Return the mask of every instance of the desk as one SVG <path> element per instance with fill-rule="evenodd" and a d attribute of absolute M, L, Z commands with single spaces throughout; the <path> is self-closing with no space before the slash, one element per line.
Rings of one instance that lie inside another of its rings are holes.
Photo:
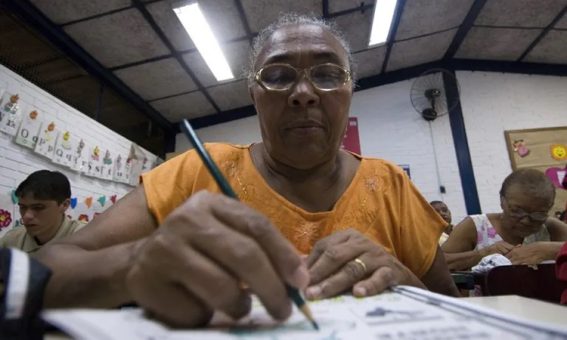
<path fill-rule="evenodd" d="M 507 314 L 538 321 L 549 322 L 560 326 L 565 327 L 567 318 L 567 306 L 560 305 L 515 295 L 502 295 L 498 296 L 467 297 L 462 300 L 474 304 L 480 305 L 484 307 L 494 309 Z"/>

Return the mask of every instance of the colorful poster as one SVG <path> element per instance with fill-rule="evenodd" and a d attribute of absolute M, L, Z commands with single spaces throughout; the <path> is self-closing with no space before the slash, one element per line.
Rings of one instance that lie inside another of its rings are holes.
<path fill-rule="evenodd" d="M 73 153 L 71 165 L 71 169 L 80 172 L 86 172 L 88 168 L 88 152 L 89 148 L 86 145 L 83 139 L 81 139 L 76 145 L 75 149 Z"/>
<path fill-rule="evenodd" d="M 126 167 L 126 161 L 127 157 L 124 156 L 119 154 L 116 158 L 114 163 L 113 166 L 113 177 L 112 179 L 117 182 L 127 183 L 125 165 Z"/>
<path fill-rule="evenodd" d="M 53 155 L 52 161 L 55 163 L 70 167 L 72 166 L 73 157 L 77 142 L 75 138 L 70 131 L 66 130 L 58 134 L 58 136 L 56 140 L 54 156 Z"/>
<path fill-rule="evenodd" d="M 41 127 L 39 137 L 34 150 L 35 152 L 51 159 L 53 158 L 55 147 L 56 138 L 58 134 L 58 131 L 56 127 L 55 122 L 51 121 L 52 122 L 44 122 Z"/>
<path fill-rule="evenodd" d="M 19 102 L 19 97 L 16 93 L 12 95 L 6 95 L 2 102 L 0 112 L 0 131 L 5 133 L 11 136 L 15 136 L 17 132 L 18 127 L 20 120 L 20 112 L 21 110 Z"/>
<path fill-rule="evenodd" d="M 345 135 L 343 139 L 342 147 L 347 150 L 357 154 L 361 154 L 361 150 L 359 137 L 358 124 L 357 117 L 349 117 L 346 130 Z"/>
<path fill-rule="evenodd" d="M 113 178 L 113 171 L 114 169 L 113 164 L 113 160 L 111 156 L 110 150 L 107 149 L 104 154 L 104 156 L 102 160 L 101 177 L 103 179 L 108 180 L 112 180 Z"/>
<path fill-rule="evenodd" d="M 42 122 L 39 118 L 39 112 L 36 110 L 31 110 L 28 114 L 24 116 L 20 124 L 20 126 L 15 139 L 15 143 L 29 148 L 34 149 L 37 142 L 40 129 Z"/>
<path fill-rule="evenodd" d="M 89 153 L 87 170 L 85 174 L 89 176 L 96 177 L 101 177 L 102 173 L 102 159 L 100 154 L 101 152 L 99 147 L 98 146 L 94 146 Z"/>

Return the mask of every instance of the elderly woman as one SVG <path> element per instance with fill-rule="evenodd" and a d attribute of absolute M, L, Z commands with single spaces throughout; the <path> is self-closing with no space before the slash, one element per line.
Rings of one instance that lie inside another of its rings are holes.
<path fill-rule="evenodd" d="M 555 189 L 550 180 L 541 172 L 534 169 L 521 169 L 515 171 L 504 180 L 500 192 L 502 212 L 470 216 L 454 227 L 453 231 L 442 247 L 450 269 L 455 270 L 466 270 L 477 264 L 483 257 L 493 254 L 501 254 L 505 256 L 514 264 L 525 264 L 530 265 L 537 264 L 543 261 L 555 259 L 563 243 L 567 238 L 567 225 L 555 218 L 549 217 L 548 213 L 553 204 L 555 196 Z"/>
<path fill-rule="evenodd" d="M 207 148 L 240 198 L 241 202 L 223 196 L 194 151 L 183 154 L 143 176 L 143 184 L 73 237 L 44 251 L 40 259 L 55 271 L 48 287 L 46 301 L 49 306 L 116 306 L 133 300 L 162 320 L 177 326 L 193 326 L 207 322 L 213 310 L 220 310 L 234 317 L 244 316 L 250 309 L 250 291 L 257 295 L 272 316 L 283 320 L 292 312 L 284 283 L 304 290 L 308 298 L 326 298 L 348 291 L 360 296 L 377 294 L 394 284 L 411 285 L 449 294 L 457 293 L 437 242 L 445 224 L 397 166 L 382 160 L 361 157 L 340 149 L 346 126 L 353 87 L 349 47 L 335 29 L 320 20 L 287 15 L 259 34 L 253 48 L 249 91 L 258 114 L 263 142 L 245 146 L 208 143 Z M 251 290 L 240 289 L 245 281 Z"/>

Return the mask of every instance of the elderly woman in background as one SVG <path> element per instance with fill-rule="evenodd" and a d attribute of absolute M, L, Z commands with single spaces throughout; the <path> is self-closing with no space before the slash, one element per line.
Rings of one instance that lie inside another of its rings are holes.
<path fill-rule="evenodd" d="M 287 15 L 258 35 L 253 48 L 249 90 L 259 117 L 262 142 L 249 145 L 207 144 L 207 148 L 242 201 L 224 197 L 193 149 L 144 175 L 142 184 L 76 235 L 44 250 L 40 259 L 54 270 L 54 275 L 47 288 L 47 306 L 95 306 L 110 307 L 134 301 L 160 319 L 177 326 L 194 326 L 206 323 L 215 309 L 237 318 L 250 311 L 250 292 L 256 294 L 272 316 L 281 319 L 289 316 L 292 307 L 283 283 L 305 290 L 306 297 L 316 299 L 329 297 L 348 291 L 358 296 L 375 295 L 396 284 L 412 285 L 448 294 L 457 294 L 437 242 L 445 224 L 419 193 L 405 174 L 395 165 L 385 161 L 357 156 L 340 148 L 347 124 L 353 86 L 351 57 L 347 43 L 333 27 L 317 19 Z M 241 289 L 241 282 L 246 282 L 251 291 Z M 300 253 L 309 255 L 304 262 Z"/>
<path fill-rule="evenodd" d="M 567 238 L 567 225 L 555 218 L 548 215 L 555 198 L 555 189 L 550 180 L 540 171 L 533 169 L 521 169 L 515 171 L 504 180 L 500 192 L 502 212 L 470 216 L 454 227 L 453 231 L 442 247 L 450 269 L 455 270 L 466 270 L 479 263 L 483 257 L 494 254 L 500 254 L 505 256 L 514 264 L 523 264 L 530 265 L 537 264 L 543 261 L 555 259 L 563 243 Z"/>

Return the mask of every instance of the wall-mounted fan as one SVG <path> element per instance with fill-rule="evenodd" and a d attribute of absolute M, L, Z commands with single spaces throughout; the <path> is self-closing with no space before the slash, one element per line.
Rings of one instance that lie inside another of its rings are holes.
<path fill-rule="evenodd" d="M 410 93 L 410 98 L 413 106 L 420 115 L 427 121 L 433 121 L 438 117 L 446 114 L 457 104 L 456 100 L 450 108 L 447 104 L 443 78 L 444 76 L 453 78 L 454 82 L 458 86 L 454 74 L 443 69 L 432 69 L 425 72 L 415 79 L 412 85 Z"/>

